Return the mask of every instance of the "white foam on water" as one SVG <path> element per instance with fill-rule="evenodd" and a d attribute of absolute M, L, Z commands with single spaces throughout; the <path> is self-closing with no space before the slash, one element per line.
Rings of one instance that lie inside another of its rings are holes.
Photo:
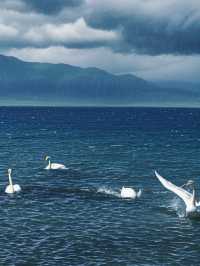
<path fill-rule="evenodd" d="M 104 187 L 100 187 L 99 189 L 98 187 L 97 193 L 102 193 L 107 195 L 111 195 L 117 197 L 121 197 L 120 193 L 112 189 Z"/>
<path fill-rule="evenodd" d="M 110 147 L 122 147 L 124 145 L 120 144 L 111 144 Z"/>
<path fill-rule="evenodd" d="M 169 192 L 167 191 L 152 191 L 154 195 L 155 194 L 167 194 Z"/>
<path fill-rule="evenodd" d="M 175 197 L 176 198 L 173 198 L 169 204 L 169 206 L 167 207 L 169 207 L 175 211 L 180 218 L 185 217 L 185 215 L 184 206 L 182 202 L 179 198 Z"/>
<path fill-rule="evenodd" d="M 97 148 L 96 147 L 95 145 L 91 145 L 89 146 L 88 147 L 88 148 L 93 149 Z"/>

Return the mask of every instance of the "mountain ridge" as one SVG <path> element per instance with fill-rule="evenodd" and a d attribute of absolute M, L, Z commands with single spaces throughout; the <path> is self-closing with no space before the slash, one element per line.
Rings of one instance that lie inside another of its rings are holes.
<path fill-rule="evenodd" d="M 147 81 L 131 74 L 118 75 L 112 74 L 104 70 L 93 67 L 83 68 L 61 63 L 56 64 L 35 62 L 27 62 L 11 56 L 0 55 L 0 104 L 7 103 L 14 103 L 24 105 L 36 104 L 49 105 L 93 105 L 97 106 L 104 105 L 142 105 L 154 105 L 181 104 L 185 101 L 194 102 L 199 96 L 198 91 L 193 94 L 185 90 L 183 92 L 175 89 L 172 94 L 172 88 L 169 93 L 166 88 L 161 88 L 155 83 Z"/>

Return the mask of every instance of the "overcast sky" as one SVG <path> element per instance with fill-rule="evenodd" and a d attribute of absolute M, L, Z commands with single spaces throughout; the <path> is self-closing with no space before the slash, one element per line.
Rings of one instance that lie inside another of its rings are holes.
<path fill-rule="evenodd" d="M 0 53 L 17 57 L 29 61 L 50 62 L 57 63 L 61 62 L 85 67 L 94 66 L 102 68 L 114 73 L 133 73 L 141 77 L 151 80 L 160 79 L 196 81 L 200 81 L 199 71 L 200 67 L 200 0 L 89 0 L 0 0 Z"/>

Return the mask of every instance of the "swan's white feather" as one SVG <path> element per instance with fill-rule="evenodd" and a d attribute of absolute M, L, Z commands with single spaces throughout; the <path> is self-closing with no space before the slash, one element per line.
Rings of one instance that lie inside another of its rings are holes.
<path fill-rule="evenodd" d="M 137 194 L 135 190 L 131 188 L 127 187 L 122 187 L 121 192 L 121 197 L 124 198 L 130 198 L 135 199 L 137 196 Z"/>
<path fill-rule="evenodd" d="M 22 190 L 20 186 L 21 185 L 16 184 L 12 187 L 14 187 L 14 191 L 16 192 L 20 192 Z"/>
<path fill-rule="evenodd" d="M 5 193 L 10 194 L 12 194 L 16 192 L 20 192 L 21 191 L 21 187 L 17 184 L 16 184 L 12 186 L 10 185 L 8 185 L 5 190 Z"/>
<path fill-rule="evenodd" d="M 8 185 L 5 190 L 5 194 L 6 193 L 10 194 L 14 192 L 13 187 L 10 185 Z"/>
<path fill-rule="evenodd" d="M 194 199 L 195 195 L 193 191 L 193 194 L 189 192 L 182 188 L 175 185 L 169 181 L 167 180 L 159 174 L 157 173 L 159 172 L 155 171 L 155 174 L 158 179 L 166 189 L 167 189 L 174 193 L 181 198 L 184 202 L 186 206 L 186 211 L 193 211 L 195 209 L 196 201 Z"/>
<path fill-rule="evenodd" d="M 61 169 L 65 169 L 67 168 L 63 165 L 55 163 L 51 163 L 51 164 L 46 166 L 45 169 L 50 170 L 51 169 L 52 170 Z"/>
<path fill-rule="evenodd" d="M 66 166 L 62 164 L 56 163 L 51 163 L 50 158 L 49 156 L 46 156 L 45 160 L 48 160 L 48 165 L 44 168 L 47 170 L 52 170 L 65 169 L 65 170 L 69 168 L 66 168 Z"/>
<path fill-rule="evenodd" d="M 65 165 L 56 163 L 51 163 L 51 169 L 66 169 Z"/>
<path fill-rule="evenodd" d="M 164 187 L 178 195 L 180 198 L 184 200 L 184 202 L 186 202 L 191 199 L 192 196 L 193 195 L 184 189 L 175 185 L 169 181 L 167 180 L 159 174 L 158 173 L 156 170 L 155 173 L 156 176 L 163 185 Z"/>

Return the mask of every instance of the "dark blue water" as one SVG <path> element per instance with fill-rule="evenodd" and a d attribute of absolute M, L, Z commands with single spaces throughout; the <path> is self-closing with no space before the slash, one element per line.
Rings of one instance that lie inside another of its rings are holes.
<path fill-rule="evenodd" d="M 35 265 L 179 265 L 200 265 L 200 221 L 190 220 L 182 215 L 184 208 L 182 202 L 169 192 L 164 189 L 154 176 L 155 168 L 163 175 L 180 186 L 189 179 L 195 179 L 198 193 L 200 186 L 199 178 L 200 174 L 200 109 L 118 108 L 0 108 L 0 265 Z M 4 193 L 7 182 L 7 171 L 9 167 L 13 168 L 13 180 L 22 186 L 22 193 L 11 196 Z M 143 190 L 141 198 L 137 200 L 125 200 L 120 198 L 119 193 L 123 185 Z M 47 155 L 51 155 L 52 161 L 63 163 L 70 169 L 62 171 L 50 171 L 44 170 L 46 163 L 43 158 Z"/>

